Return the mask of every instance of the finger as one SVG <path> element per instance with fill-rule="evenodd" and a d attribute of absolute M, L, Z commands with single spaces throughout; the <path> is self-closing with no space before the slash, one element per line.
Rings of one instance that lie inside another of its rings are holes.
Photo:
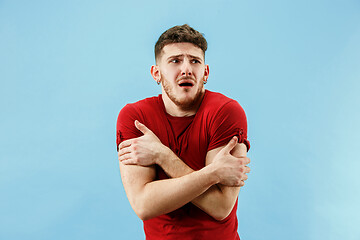
<path fill-rule="evenodd" d="M 136 165 L 136 162 L 132 159 L 126 159 L 128 160 L 124 160 L 120 162 L 121 164 L 128 165 Z"/>
<path fill-rule="evenodd" d="M 131 150 L 130 145 L 129 147 L 125 147 L 120 149 L 118 153 L 118 155 L 119 157 L 127 153 L 131 153 Z"/>
<path fill-rule="evenodd" d="M 245 184 L 246 183 L 242 180 L 235 186 L 238 187 L 243 187 Z"/>
<path fill-rule="evenodd" d="M 242 180 L 242 181 L 246 181 L 248 178 L 249 177 L 245 174 L 244 173 Z"/>
<path fill-rule="evenodd" d="M 242 161 L 243 165 L 248 165 L 250 163 L 250 159 L 246 157 L 242 157 Z"/>
<path fill-rule="evenodd" d="M 250 173 L 251 169 L 249 167 L 245 166 L 244 169 L 244 173 Z"/>
<path fill-rule="evenodd" d="M 145 135 L 146 134 L 152 134 L 154 133 L 143 124 L 141 123 L 137 120 L 135 120 L 135 124 L 136 128 L 140 131 Z"/>
<path fill-rule="evenodd" d="M 232 150 L 236 145 L 238 140 L 236 136 L 234 136 L 228 143 L 224 148 L 224 151 L 230 153 Z"/>
<path fill-rule="evenodd" d="M 120 143 L 119 145 L 119 149 L 120 149 L 131 146 L 132 140 L 133 139 L 128 139 L 130 140 L 126 140 Z"/>
<path fill-rule="evenodd" d="M 131 154 L 129 153 L 127 153 L 123 155 L 118 157 L 119 161 L 122 162 L 127 160 L 132 159 L 131 156 Z"/>

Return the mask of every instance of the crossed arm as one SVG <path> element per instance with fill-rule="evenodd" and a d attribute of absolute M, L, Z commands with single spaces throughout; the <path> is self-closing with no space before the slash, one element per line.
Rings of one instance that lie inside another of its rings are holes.
<path fill-rule="evenodd" d="M 120 169 L 123 183 L 130 203 L 136 213 L 141 219 L 146 220 L 175 210 L 189 202 L 191 202 L 217 220 L 222 220 L 230 213 L 236 201 L 241 186 L 243 186 L 250 168 L 246 166 L 250 161 L 246 156 L 246 145 L 237 143 L 237 139 L 235 136 L 226 146 L 208 151 L 206 158 L 206 166 L 199 171 L 195 171 L 188 166 L 180 159 L 168 148 L 162 144 L 155 134 L 144 125 L 136 121 L 135 125 L 144 135 L 138 138 L 132 139 L 122 142 L 119 146 L 119 153 Z M 154 164 L 158 164 L 172 179 L 155 180 L 155 169 Z"/>

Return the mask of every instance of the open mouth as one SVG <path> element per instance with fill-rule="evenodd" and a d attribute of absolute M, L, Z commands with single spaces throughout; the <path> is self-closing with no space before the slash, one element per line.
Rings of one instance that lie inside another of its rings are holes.
<path fill-rule="evenodd" d="M 177 84 L 181 87 L 188 88 L 194 86 L 194 85 L 193 81 L 189 80 L 182 80 Z"/>
<path fill-rule="evenodd" d="M 188 82 L 186 83 L 180 83 L 179 86 L 184 87 L 191 87 L 194 85 L 192 83 Z"/>

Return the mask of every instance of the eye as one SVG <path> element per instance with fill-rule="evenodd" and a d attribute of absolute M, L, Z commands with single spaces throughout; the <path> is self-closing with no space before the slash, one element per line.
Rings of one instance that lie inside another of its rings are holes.
<path fill-rule="evenodd" d="M 169 61 L 172 63 L 179 63 L 179 60 L 177 59 L 173 59 Z"/>
<path fill-rule="evenodd" d="M 202 63 L 198 60 L 196 59 L 194 59 L 190 61 L 192 62 L 190 63 Z"/>

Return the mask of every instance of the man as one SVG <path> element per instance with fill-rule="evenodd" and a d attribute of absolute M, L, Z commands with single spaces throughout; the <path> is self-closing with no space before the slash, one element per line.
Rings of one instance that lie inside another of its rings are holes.
<path fill-rule="evenodd" d="M 162 94 L 127 105 L 120 111 L 117 123 L 117 137 L 118 153 L 122 181 L 129 201 L 136 214 L 143 220 L 146 239 L 152 240 L 163 239 L 199 240 L 203 239 L 230 240 L 238 239 L 236 210 L 238 193 L 251 169 L 247 165 L 250 160 L 245 156 L 250 144 L 247 140 L 247 125 L 245 113 L 237 102 L 218 93 L 208 91 L 203 88 L 209 77 L 209 66 L 204 62 L 207 43 L 202 34 L 187 25 L 171 27 L 161 35 L 155 46 L 155 55 L 156 65 L 151 67 L 151 75 L 157 83 L 161 84 Z"/>

